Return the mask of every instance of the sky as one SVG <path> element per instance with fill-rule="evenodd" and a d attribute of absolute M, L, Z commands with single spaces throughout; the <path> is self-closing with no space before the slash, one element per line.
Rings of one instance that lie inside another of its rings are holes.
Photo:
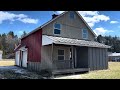
<path fill-rule="evenodd" d="M 55 14 L 60 14 L 64 12 L 65 11 L 55 11 L 57 12 L 51 11 L 0 11 L 0 34 L 7 33 L 10 31 L 12 31 L 17 35 L 20 37 L 23 33 L 23 31 L 26 31 L 28 33 L 35 29 L 36 28 L 40 26 L 46 22 L 50 20 L 51 20 L 52 16 L 52 14 L 57 13 Z M 104 36 L 105 35 L 117 36 L 120 37 L 120 11 L 78 11 L 80 14 L 92 29 L 96 34 L 96 35 L 100 35 L 100 34 Z"/>

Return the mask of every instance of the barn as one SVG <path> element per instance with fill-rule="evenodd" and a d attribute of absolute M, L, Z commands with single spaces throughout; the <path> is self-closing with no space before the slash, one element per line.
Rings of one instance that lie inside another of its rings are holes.
<path fill-rule="evenodd" d="M 75 71 L 76 72 L 94 70 L 100 70 L 107 69 L 108 67 L 108 60 L 107 49 L 111 47 L 95 41 L 96 36 L 89 26 L 82 17 L 77 11 L 67 11 L 59 15 L 54 16 L 51 20 L 39 27 L 34 30 L 21 39 L 21 43 L 15 48 L 15 59 L 16 65 L 27 68 L 32 70 L 39 71 L 45 69 L 49 69 L 53 71 L 54 72 L 71 72 Z"/>

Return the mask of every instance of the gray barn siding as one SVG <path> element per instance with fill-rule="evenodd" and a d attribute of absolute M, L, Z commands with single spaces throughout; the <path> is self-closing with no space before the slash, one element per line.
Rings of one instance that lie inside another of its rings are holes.
<path fill-rule="evenodd" d="M 88 51 L 89 49 L 89 54 L 87 55 L 90 55 L 89 58 L 90 61 L 89 62 L 90 65 L 89 66 L 90 70 L 98 70 L 107 69 L 108 67 L 108 62 L 107 49 L 101 48 L 89 48 Z"/>
<path fill-rule="evenodd" d="M 70 48 L 68 45 L 68 47 L 62 46 L 54 46 L 53 55 L 54 56 L 52 61 L 50 60 L 51 56 L 51 46 L 47 46 L 43 48 L 42 46 L 42 50 L 43 50 L 45 51 L 41 53 L 46 54 L 42 56 L 45 57 L 43 56 L 48 55 L 50 57 L 48 61 L 48 58 L 44 58 L 40 61 L 42 62 L 28 62 L 28 69 L 32 70 L 39 71 L 42 69 L 53 69 L 51 70 L 58 69 L 67 69 L 71 68 L 71 64 L 72 60 L 69 60 L 69 54 L 70 56 L 69 52 Z M 79 65 L 75 68 L 87 68 L 87 67 L 91 69 L 89 70 L 98 70 L 107 69 L 108 67 L 108 62 L 107 49 L 102 48 L 86 47 L 77 47 L 76 50 L 77 54 L 78 52 L 78 57 L 75 58 L 78 60 L 76 60 Z M 58 63 L 57 58 L 57 50 L 60 49 L 64 49 L 65 51 L 65 55 L 66 55 L 65 57 L 66 61 L 59 61 Z M 53 64 L 54 61 L 57 61 L 56 65 Z M 45 59 L 47 60 L 44 60 Z"/>
<path fill-rule="evenodd" d="M 104 69 L 104 65 L 103 58 L 104 60 L 103 53 L 103 49 L 101 49 L 101 66 L 102 68 L 100 69 Z"/>
<path fill-rule="evenodd" d="M 100 47 L 99 51 L 100 49 L 99 54 L 99 59 L 100 67 L 98 68 L 102 69 L 102 62 L 101 57 L 102 59 L 102 55 L 101 51 L 102 51 Z"/>
<path fill-rule="evenodd" d="M 92 62 L 94 66 L 94 70 L 96 70 L 96 55 L 95 50 L 96 49 L 92 48 L 93 60 L 93 62 Z"/>
<path fill-rule="evenodd" d="M 89 62 L 88 60 L 90 69 L 91 70 L 95 69 L 93 68 L 93 64 L 92 61 L 93 63 L 92 59 L 93 61 L 92 56 L 93 58 L 92 53 L 92 48 L 88 48 L 88 56 Z"/>
<path fill-rule="evenodd" d="M 98 48 L 94 48 L 95 50 L 96 62 L 96 70 L 100 69 L 99 68 L 98 63 L 99 65 L 98 59 L 99 61 L 98 54 Z"/>
<path fill-rule="evenodd" d="M 105 54 L 104 49 L 102 49 L 103 57 L 102 55 L 103 59 L 103 69 L 105 69 Z"/>

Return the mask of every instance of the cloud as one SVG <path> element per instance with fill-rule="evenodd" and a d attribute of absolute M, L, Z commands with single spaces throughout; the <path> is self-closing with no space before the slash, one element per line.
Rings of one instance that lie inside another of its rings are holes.
<path fill-rule="evenodd" d="M 120 23 L 118 21 L 112 21 L 110 22 L 111 24 Z"/>
<path fill-rule="evenodd" d="M 29 23 L 34 24 L 38 23 L 38 19 L 33 19 L 28 17 L 27 15 L 23 14 L 16 14 L 8 12 L 0 11 L 0 25 L 3 21 L 10 20 L 8 21 L 12 22 L 17 20 L 20 21 L 24 23 Z"/>
<path fill-rule="evenodd" d="M 105 22 L 109 20 L 110 20 L 109 16 L 103 15 L 98 13 L 100 12 L 97 11 L 79 11 L 80 15 L 83 17 L 90 27 L 92 27 L 97 23 L 102 22 L 100 21 L 105 21 Z"/>
<path fill-rule="evenodd" d="M 38 20 L 37 19 L 25 18 L 24 19 L 20 19 L 18 20 L 24 23 L 30 23 L 37 24 L 38 22 Z"/>
<path fill-rule="evenodd" d="M 96 35 L 105 35 L 107 33 L 113 32 L 115 31 L 105 29 L 102 27 L 100 27 L 93 30 L 94 31 Z"/>
<path fill-rule="evenodd" d="M 90 27 L 92 27 L 97 23 L 102 22 L 100 21 L 105 21 L 105 22 L 109 20 L 110 20 L 109 16 L 103 15 L 104 14 L 99 14 L 99 12 L 97 11 L 78 11 L 82 17 L 83 17 Z M 65 12 L 63 11 L 57 11 L 59 14 Z"/>

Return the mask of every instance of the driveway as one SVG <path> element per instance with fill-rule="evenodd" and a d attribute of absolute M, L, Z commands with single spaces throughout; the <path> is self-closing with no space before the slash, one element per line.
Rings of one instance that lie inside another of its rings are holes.
<path fill-rule="evenodd" d="M 16 66 L 0 66 L 0 79 L 44 79 L 41 75 L 34 72 L 31 72 L 26 69 L 21 68 Z"/>

